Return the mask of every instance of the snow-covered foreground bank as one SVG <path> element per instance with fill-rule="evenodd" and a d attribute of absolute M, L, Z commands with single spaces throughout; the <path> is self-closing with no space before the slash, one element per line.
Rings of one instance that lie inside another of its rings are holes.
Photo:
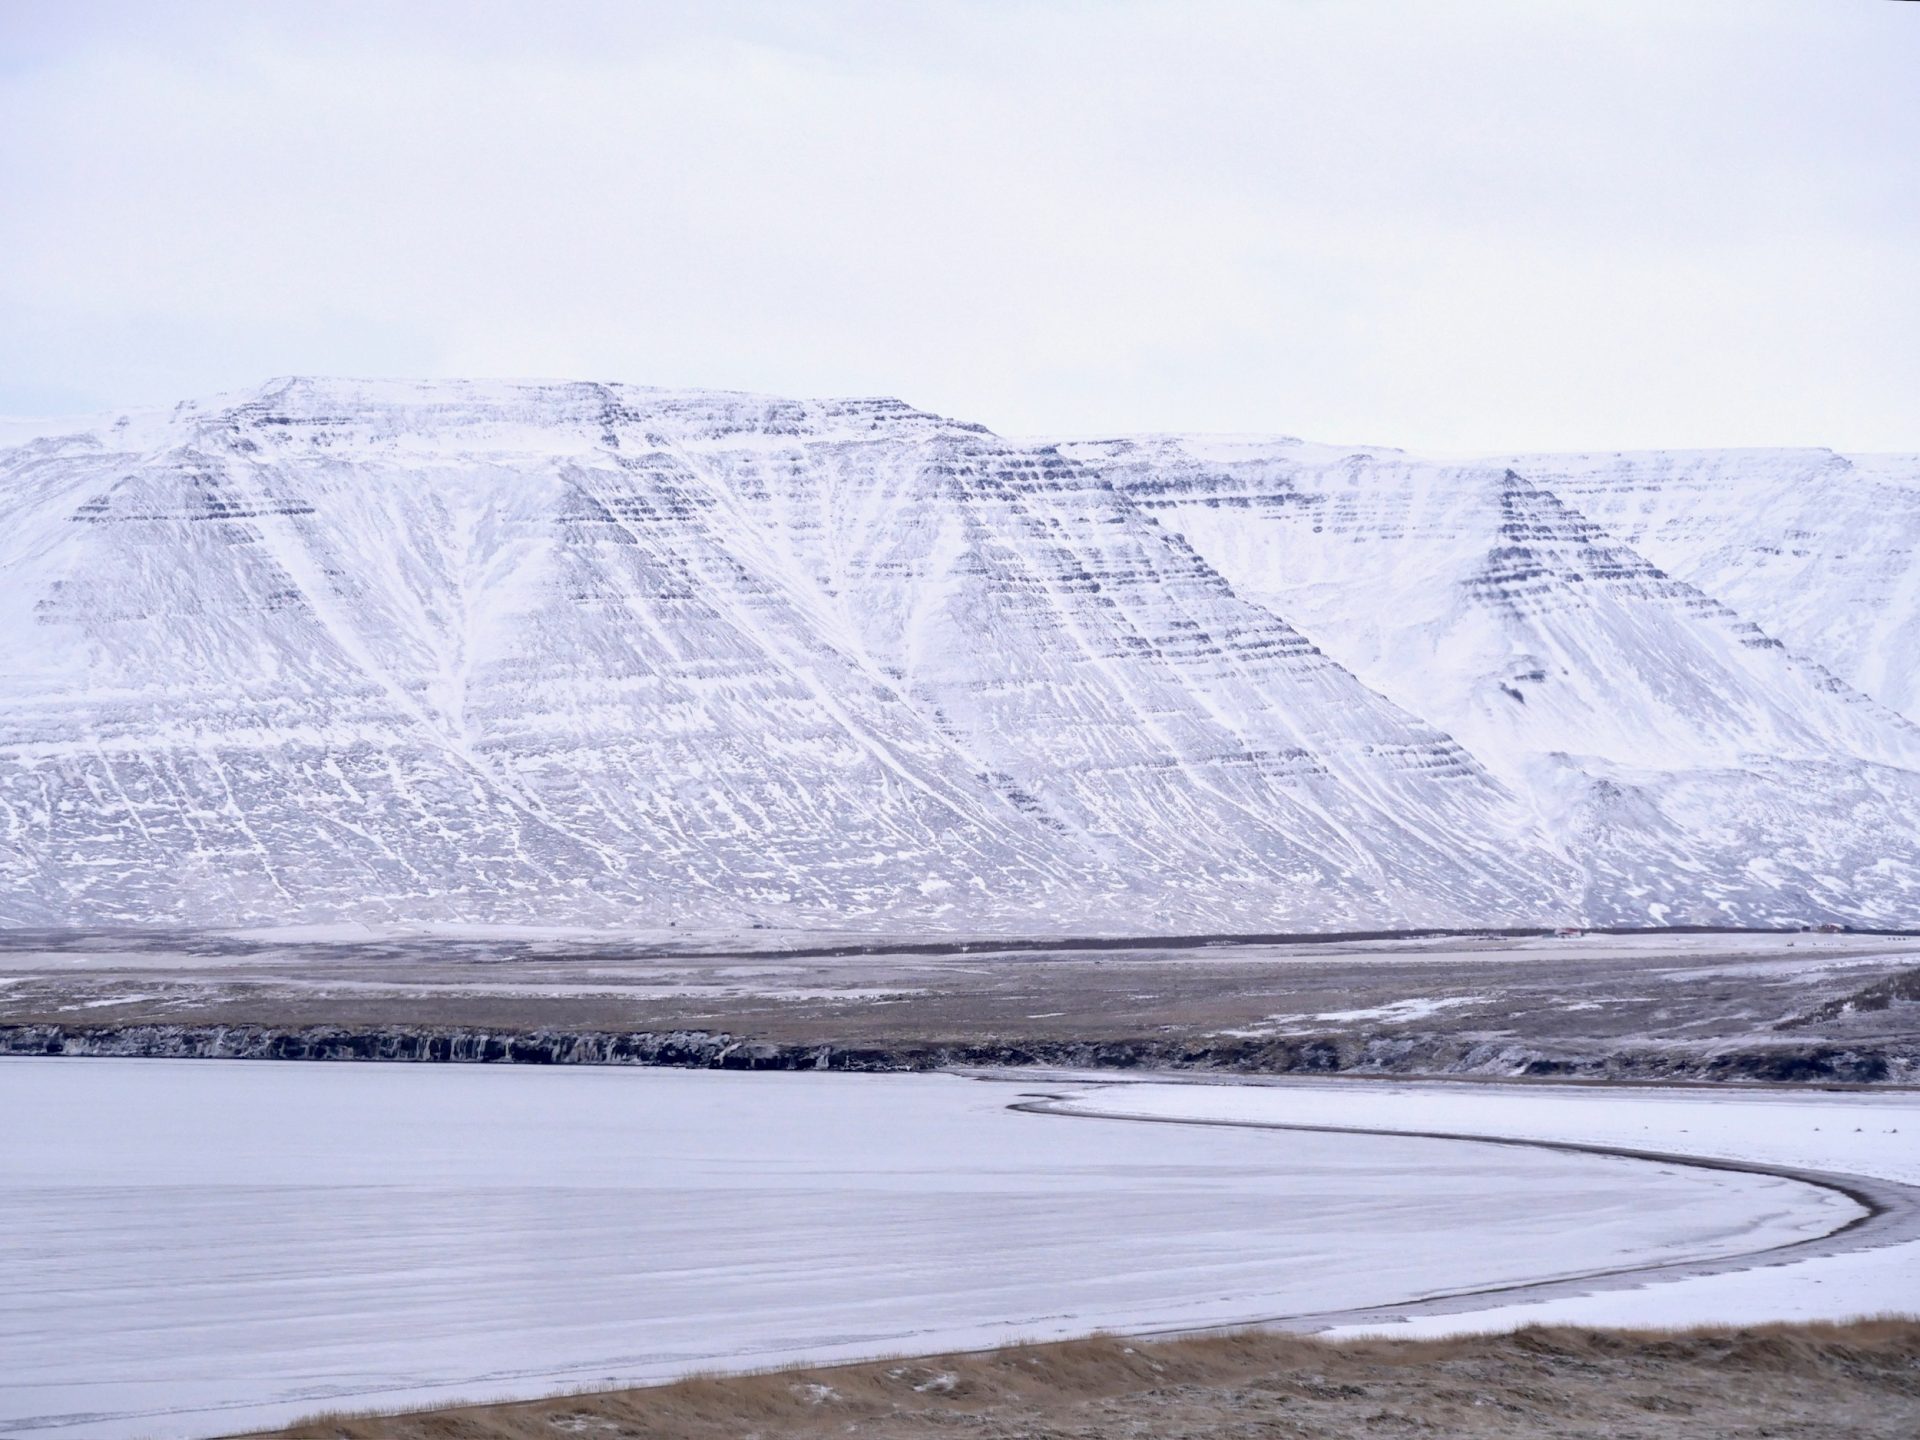
<path fill-rule="evenodd" d="M 1294 1126 L 1514 1138 L 1667 1153 L 1920 1184 L 1920 1094 L 1844 1092 L 1505 1086 L 1291 1080 L 1228 1084 L 1108 1083 L 1095 1090 L 1064 1086 L 1048 1108 L 1060 1112 L 1263 1127 Z M 1654 1277 L 1639 1286 L 1539 1297 L 1508 1305 L 1469 1301 L 1388 1325 L 1383 1333 L 1427 1335 L 1540 1323 L 1636 1326 L 1839 1319 L 1871 1314 L 1920 1312 L 1920 1226 L 1885 1225 L 1869 1246 L 1708 1274 Z"/>
<path fill-rule="evenodd" d="M 36 1060 L 0 1061 L 0 1255 L 9 1297 L 0 1314 L 0 1435 L 206 1436 L 334 1407 L 380 1407 L 640 1382 L 699 1368 L 1004 1343 L 1112 1327 L 1152 1329 L 1387 1306 L 1422 1296 L 1753 1251 L 1825 1234 L 1860 1216 L 1860 1206 L 1833 1191 L 1776 1177 L 1459 1141 L 1070 1118 L 1009 1110 L 1025 1090 L 1082 1096 L 1088 1106 L 1210 1115 L 1243 1103 L 1263 1119 L 1314 1090 L 971 1082 L 953 1077 Z M 1901 1130 L 1877 1139 L 1909 1174 L 1920 1123 L 1911 1096 L 1674 1099 L 1644 1092 L 1527 1092 L 1524 1116 L 1502 1091 L 1467 1090 L 1444 1126 L 1414 1122 L 1385 1089 L 1352 1092 L 1373 1113 L 1313 1122 L 1370 1124 L 1400 1114 L 1410 1129 L 1529 1126 L 1554 1139 L 1610 1126 L 1630 1146 L 1683 1150 L 1726 1115 L 1744 1123 L 1698 1147 L 1737 1155 L 1818 1123 Z M 1836 1140 L 1832 1153 L 1800 1157 L 1863 1169 L 1872 1144 Z M 1660 1320 L 1664 1289 L 1645 1292 L 1636 1319 Z"/>

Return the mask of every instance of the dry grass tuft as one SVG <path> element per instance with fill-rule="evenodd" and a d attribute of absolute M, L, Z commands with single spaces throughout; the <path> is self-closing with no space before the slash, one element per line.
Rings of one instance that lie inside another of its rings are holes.
<path fill-rule="evenodd" d="M 732 1375 L 700 1374 L 661 1386 L 391 1415 L 326 1414 L 274 1433 L 274 1440 L 812 1440 L 863 1435 L 919 1440 L 971 1429 L 997 1439 L 1143 1440 L 1176 1434 L 1191 1440 L 1237 1440 L 1250 1435 L 1309 1435 L 1339 1440 L 1403 1433 L 1474 1437 L 1533 1437 L 1573 1433 L 1663 1440 L 1681 1434 L 1702 1440 L 1769 1435 L 1897 1440 L 1920 1437 L 1920 1318 L 1875 1317 L 1847 1323 L 1655 1331 L 1538 1326 L 1500 1335 L 1421 1340 L 1374 1338 L 1334 1341 L 1258 1329 L 1151 1342 L 1104 1334 L 1056 1344 Z"/>

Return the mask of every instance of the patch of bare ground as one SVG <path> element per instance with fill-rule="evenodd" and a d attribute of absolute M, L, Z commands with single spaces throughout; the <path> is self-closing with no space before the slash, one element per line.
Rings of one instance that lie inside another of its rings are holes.
<path fill-rule="evenodd" d="M 670 948 L 611 939 L 541 942 L 495 937 L 280 942 L 197 932 L 0 932 L 0 1054 L 666 1065 L 710 1068 L 905 1071 L 958 1066 L 1161 1069 L 1260 1074 L 1451 1075 L 1617 1083 L 1920 1084 L 1920 936 L 1671 933 L 1566 937 L 1469 935 L 1303 941 L 1181 940 L 863 945 L 854 947 Z"/>
<path fill-rule="evenodd" d="M 1850 1323 L 1662 1332 L 1549 1328 L 1438 1340 L 1325 1340 L 1266 1330 L 1152 1341 L 1107 1336 L 994 1351 L 687 1379 L 664 1386 L 383 1416 L 322 1416 L 271 1434 L 279 1440 L 806 1440 L 858 1435 L 906 1440 L 963 1434 L 994 1440 L 1266 1440 L 1270 1437 L 1359 1440 L 1404 1436 L 1731 1440 L 1765 1437 L 1909 1440 L 1920 1434 L 1920 1318 L 1889 1318 Z"/>

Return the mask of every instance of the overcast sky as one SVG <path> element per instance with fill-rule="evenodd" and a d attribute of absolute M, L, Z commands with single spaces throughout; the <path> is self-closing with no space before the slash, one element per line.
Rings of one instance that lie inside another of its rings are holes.
<path fill-rule="evenodd" d="M 1014 434 L 1176 429 L 1255 430 L 1438 449 L 1750 443 L 1920 450 L 1920 5 L 1881 0 L 1058 0 L 907 4 L 892 0 L 450 3 L 0 0 L 0 412 L 33 415 L 168 401 L 288 374 L 559 376 L 816 395 L 889 393 Z"/>

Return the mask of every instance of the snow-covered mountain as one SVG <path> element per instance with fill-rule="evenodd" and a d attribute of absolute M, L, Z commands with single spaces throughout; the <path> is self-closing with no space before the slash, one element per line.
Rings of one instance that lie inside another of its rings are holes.
<path fill-rule="evenodd" d="M 1566 922 L 1920 922 L 1919 461 L 1771 452 L 1532 457 L 1444 463 L 1274 439 L 1147 438 L 1023 444 L 889 400 L 804 401 L 602 384 L 301 381 L 41 436 L 0 451 L 0 923 L 69 924 L 407 921 L 970 932 L 1230 931 Z"/>

